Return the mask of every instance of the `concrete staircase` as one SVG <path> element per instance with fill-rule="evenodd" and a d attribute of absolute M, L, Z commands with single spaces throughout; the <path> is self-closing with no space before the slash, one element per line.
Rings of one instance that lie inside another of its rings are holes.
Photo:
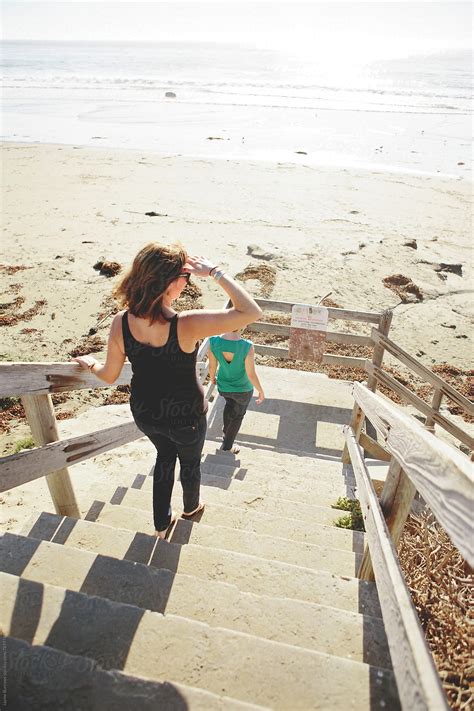
<path fill-rule="evenodd" d="M 219 451 L 216 430 L 220 422 L 219 401 L 213 406 L 203 458 L 202 496 L 207 506 L 199 521 L 178 521 L 168 541 L 158 541 L 152 534 L 152 470 L 121 477 L 91 492 L 92 502 L 84 519 L 76 520 L 46 512 L 32 518 L 20 532 L 3 534 L 0 546 L 0 575 L 2 590 L 2 626 L 6 639 L 10 684 L 21 708 L 133 709 L 237 709 L 266 708 L 288 710 L 399 709 L 399 702 L 375 585 L 357 580 L 355 573 L 363 550 L 365 534 L 337 528 L 332 524 L 339 514 L 331 506 L 339 496 L 356 496 L 352 471 L 340 463 L 341 435 L 334 427 L 324 443 L 309 439 L 308 415 L 313 414 L 313 427 L 350 418 L 350 388 L 315 374 L 265 369 L 266 390 L 279 395 L 262 410 L 250 410 L 241 433 L 243 445 L 238 458 Z M 334 419 L 317 420 L 329 388 L 337 405 Z M 277 413 L 285 436 L 268 436 Z M 177 510 L 182 510 L 180 485 L 176 482 L 173 503 Z M 305 412 L 304 427 L 292 411 L 296 402 L 298 413 Z"/>

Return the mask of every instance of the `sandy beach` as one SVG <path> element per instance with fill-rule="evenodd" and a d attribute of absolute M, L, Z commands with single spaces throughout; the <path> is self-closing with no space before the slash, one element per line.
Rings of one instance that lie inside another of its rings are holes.
<path fill-rule="evenodd" d="M 3 254 L 1 271 L 3 336 L 1 358 L 5 361 L 69 361 L 74 350 L 88 346 L 88 332 L 111 310 L 110 294 L 114 281 L 93 268 L 103 259 L 126 266 L 141 246 L 151 240 L 170 242 L 180 240 L 191 253 L 207 255 L 235 275 L 251 267 L 271 275 L 270 280 L 249 279 L 245 283 L 254 295 L 313 304 L 329 291 L 335 305 L 362 310 L 394 309 L 391 337 L 430 368 L 445 363 L 465 371 L 470 367 L 470 334 L 473 314 L 470 205 L 471 183 L 465 180 L 308 166 L 303 164 L 198 160 L 140 152 L 38 144 L 6 144 L 3 148 Z M 54 396 L 60 427 L 91 406 L 111 403 L 109 389 Z M 28 425 L 7 414 L 0 442 L 4 454 L 9 453 L 19 438 L 29 434 Z M 215 283 L 199 279 L 199 306 L 220 307 L 224 295 Z M 98 327 L 94 340 L 97 358 L 103 356 L 110 319 L 106 319 Z"/>

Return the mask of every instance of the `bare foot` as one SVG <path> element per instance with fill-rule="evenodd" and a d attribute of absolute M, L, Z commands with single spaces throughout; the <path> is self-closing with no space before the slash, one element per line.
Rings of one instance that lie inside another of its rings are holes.
<path fill-rule="evenodd" d="M 162 540 L 164 540 L 172 527 L 176 522 L 177 520 L 177 514 L 174 512 L 172 512 L 170 523 L 166 529 L 160 531 L 156 530 L 154 532 L 154 536 Z"/>
<path fill-rule="evenodd" d="M 229 449 L 224 449 L 222 445 L 221 447 L 221 451 L 230 452 L 228 453 L 237 454 L 240 452 L 240 448 L 238 445 L 234 445 Z"/>

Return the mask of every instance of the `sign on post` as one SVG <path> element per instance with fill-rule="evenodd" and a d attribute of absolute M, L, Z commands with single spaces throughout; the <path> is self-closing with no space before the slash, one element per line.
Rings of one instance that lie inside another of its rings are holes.
<path fill-rule="evenodd" d="M 314 306 L 299 304 L 295 304 L 292 308 L 291 322 L 290 326 L 289 357 L 293 359 L 302 360 L 308 360 L 321 363 L 325 347 L 328 319 L 328 308 L 321 306 Z"/>

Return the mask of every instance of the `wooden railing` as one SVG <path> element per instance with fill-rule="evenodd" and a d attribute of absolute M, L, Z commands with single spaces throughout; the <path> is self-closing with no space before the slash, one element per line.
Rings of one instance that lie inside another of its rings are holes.
<path fill-rule="evenodd" d="M 386 311 L 381 313 L 373 312 L 365 312 L 346 309 L 328 307 L 329 321 L 340 320 L 357 322 L 367 324 L 377 324 L 379 334 L 388 334 L 392 318 L 392 311 Z M 326 334 L 326 342 L 347 345 L 364 346 L 374 348 L 374 364 L 378 365 L 377 346 L 370 335 L 365 336 L 356 334 L 332 331 L 328 330 Z M 327 353 L 323 353 L 322 364 L 364 368 L 366 359 L 361 357 L 343 356 Z M 266 322 L 262 320 L 248 326 L 249 331 L 290 336 L 290 326 Z M 275 301 L 264 299 L 256 299 L 259 306 L 264 310 L 275 312 L 291 313 L 294 302 Z M 259 354 L 288 359 L 288 348 L 278 347 L 259 344 L 255 344 L 255 351 Z"/>
<path fill-rule="evenodd" d="M 366 312 L 328 307 L 329 321 L 350 321 L 376 325 L 368 336 L 327 330 L 326 342 L 347 345 L 373 347 L 372 360 L 361 357 L 344 356 L 327 353 L 323 355 L 322 364 L 362 368 L 368 373 L 367 386 L 374 393 L 379 383 L 389 389 L 403 401 L 415 407 L 425 418 L 425 427 L 434 433 L 434 425 L 438 425 L 470 449 L 474 450 L 474 438 L 465 430 L 440 413 L 443 398 L 448 398 L 470 415 L 474 415 L 474 403 L 470 401 L 457 390 L 388 338 L 392 317 L 392 311 L 376 312 Z M 430 405 L 383 369 L 382 361 L 386 352 L 405 366 L 414 374 L 420 377 L 435 389 Z M 376 458 L 386 460 L 390 458 L 377 442 L 362 430 L 364 425 L 364 417 L 360 407 L 355 403 L 351 420 L 351 424 L 365 450 Z M 251 332 L 275 334 L 290 337 L 290 325 L 259 321 L 247 327 Z M 264 311 L 291 313 L 294 302 L 275 301 L 257 298 L 257 302 Z M 285 359 L 289 358 L 288 348 L 255 344 L 256 353 Z M 346 446 L 343 455 L 343 461 L 348 462 L 348 452 Z"/>
<path fill-rule="evenodd" d="M 0 492 L 45 476 L 57 513 L 78 517 L 79 513 L 67 467 L 129 442 L 141 436 L 133 421 L 109 428 L 60 441 L 50 394 L 83 389 L 110 387 L 88 372 L 71 363 L 1 363 L 0 368 L 0 397 L 20 395 L 37 449 L 0 459 Z M 473 449 L 474 440 L 470 435 L 438 412 L 442 397 L 447 397 L 472 414 L 474 407 L 465 397 L 387 338 L 393 313 L 364 312 L 329 307 L 329 320 L 358 322 L 377 325 L 369 335 L 327 331 L 327 341 L 346 345 L 373 346 L 372 361 L 362 358 L 324 354 L 322 363 L 365 368 L 368 373 L 367 388 L 375 391 L 378 382 L 382 382 L 426 415 L 428 425 L 438 424 Z M 385 350 L 435 386 L 435 395 L 431 407 L 380 368 Z M 363 431 L 364 413 L 356 402 L 350 424 L 363 448 L 377 459 L 388 460 L 390 456 L 381 444 Z M 198 377 L 203 384 L 209 371 L 208 351 L 210 339 L 205 339 L 199 348 L 197 362 Z M 290 335 L 290 326 L 260 321 L 249 326 L 250 331 Z M 293 303 L 258 299 L 258 303 L 264 310 L 291 313 Z M 259 354 L 288 358 L 288 349 L 256 344 L 255 349 Z M 126 362 L 115 386 L 129 384 L 131 379 L 131 366 Z M 211 383 L 205 396 L 211 397 L 214 387 Z M 347 462 L 348 452 L 346 447 L 344 457 Z"/>
<path fill-rule="evenodd" d="M 474 500 L 474 487 L 471 464 L 465 455 L 440 440 L 381 395 L 373 393 L 363 384 L 354 383 L 354 398 L 359 408 L 378 431 L 391 458 L 388 475 L 379 501 L 375 492 L 356 433 L 351 424 L 345 428 L 346 444 L 357 482 L 357 489 L 363 515 L 368 543 L 359 572 L 359 578 L 376 581 L 395 674 L 403 709 L 411 711 L 448 709 L 445 695 L 414 606 L 398 561 L 396 546 L 410 509 L 415 494 L 418 490 L 465 559 L 472 566 L 474 562 L 472 513 Z"/>
<path fill-rule="evenodd" d="M 0 493 L 45 476 L 55 509 L 58 514 L 79 518 L 80 514 L 67 467 L 93 457 L 143 436 L 132 419 L 125 423 L 60 441 L 51 394 L 76 390 L 111 387 L 74 363 L 1 363 L 0 368 L 0 397 L 20 396 L 36 447 L 35 449 L 0 458 Z M 205 360 L 209 346 L 209 339 L 205 339 L 199 349 L 197 357 L 197 374 L 202 384 L 209 370 Z M 114 386 L 129 384 L 132 376 L 131 365 L 125 362 L 121 373 Z M 210 396 L 213 385 L 205 395 Z"/>

